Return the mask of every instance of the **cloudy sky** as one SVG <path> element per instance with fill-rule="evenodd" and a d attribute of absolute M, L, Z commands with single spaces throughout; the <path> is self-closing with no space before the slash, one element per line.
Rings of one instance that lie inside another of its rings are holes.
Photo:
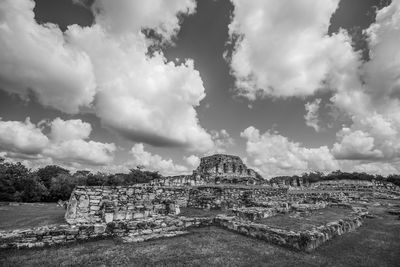
<path fill-rule="evenodd" d="M 50 164 L 57 164 L 72 169 L 87 169 L 97 171 L 122 172 L 139 165 L 166 175 L 189 173 L 198 165 L 199 157 L 216 153 L 237 154 L 266 178 L 278 175 L 298 174 L 316 170 L 326 172 L 337 170 L 387 174 L 400 172 L 400 6 L 400 0 L 251 0 L 148 0 L 144 1 L 122 0 L 1 0 L 0 6 L 0 155 L 10 161 L 21 161 L 29 167 L 34 168 Z"/>

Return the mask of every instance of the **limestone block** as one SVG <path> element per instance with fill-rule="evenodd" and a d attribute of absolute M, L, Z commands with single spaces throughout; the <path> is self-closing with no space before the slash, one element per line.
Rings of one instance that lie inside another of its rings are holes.
<path fill-rule="evenodd" d="M 107 223 L 109 223 L 113 221 L 114 219 L 114 214 L 112 213 L 105 213 L 104 216 L 104 221 Z"/>
<path fill-rule="evenodd" d="M 139 212 L 135 212 L 133 215 L 133 219 L 137 219 L 144 218 L 144 213 Z"/>

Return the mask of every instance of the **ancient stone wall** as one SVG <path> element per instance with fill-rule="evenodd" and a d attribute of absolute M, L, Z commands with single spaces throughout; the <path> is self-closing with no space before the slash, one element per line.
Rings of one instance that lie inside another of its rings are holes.
<path fill-rule="evenodd" d="M 310 185 L 308 181 L 305 179 L 301 177 L 297 177 L 295 176 L 291 177 L 287 176 L 289 177 L 276 177 L 271 179 L 270 182 L 271 186 L 276 187 L 283 187 L 296 188 L 307 187 Z"/>
<path fill-rule="evenodd" d="M 269 197 L 274 196 L 284 195 L 287 193 L 287 189 L 279 189 L 267 187 L 258 187 L 236 186 L 228 186 L 205 186 L 192 188 L 190 191 L 190 195 L 188 205 L 191 207 L 205 209 L 217 209 L 221 208 L 225 209 L 237 207 L 245 206 L 254 201 L 263 201 L 269 199 Z"/>
<path fill-rule="evenodd" d="M 263 201 L 268 199 L 272 196 L 286 195 L 287 189 L 276 189 L 267 187 L 225 186 L 207 186 L 185 187 L 163 187 L 144 185 L 137 185 L 135 186 L 123 187 L 119 186 L 113 187 L 89 187 L 79 186 L 72 192 L 66 214 L 66 219 L 68 223 L 94 223 L 118 221 L 125 221 L 133 219 L 144 218 L 150 217 L 159 214 L 179 214 L 179 207 L 209 208 L 207 209 L 239 207 L 243 206 L 252 201 Z"/>
<path fill-rule="evenodd" d="M 198 217 L 189 218 L 176 216 L 166 216 L 158 215 L 154 217 L 138 219 L 130 221 L 120 221 L 108 223 L 87 224 L 75 225 L 59 225 L 38 227 L 21 230 L 0 231 L 0 249 L 19 248 L 28 248 L 49 246 L 59 244 L 64 244 L 72 242 L 113 237 L 117 237 L 127 242 L 136 242 L 165 237 L 169 237 L 185 233 L 187 229 L 194 227 L 199 227 L 213 224 L 213 219 L 208 217 L 204 218 Z"/>
<path fill-rule="evenodd" d="M 188 193 L 187 189 L 180 187 L 157 187 L 144 185 L 126 187 L 120 186 L 113 187 L 103 186 L 95 186 L 91 187 L 85 186 L 79 186 L 72 192 L 66 214 L 66 219 L 68 223 L 92 223 L 117 221 L 144 218 L 159 214 L 179 214 L 179 206 L 186 206 L 188 199 Z"/>
<path fill-rule="evenodd" d="M 193 174 L 194 176 L 199 177 L 203 179 L 209 183 L 231 183 L 236 184 L 240 183 L 249 184 L 260 184 L 265 180 L 253 170 L 248 168 L 238 156 L 235 156 L 220 154 L 210 156 L 201 158 L 200 164 Z"/>
<path fill-rule="evenodd" d="M 248 168 L 238 156 L 234 156 L 221 154 L 217 154 L 210 156 L 201 158 L 198 168 L 194 170 L 192 175 L 187 175 L 163 177 L 150 182 L 151 185 L 162 186 L 191 186 L 211 184 L 231 184 L 254 185 L 260 185 L 269 184 L 268 181 L 264 180 L 258 173 L 253 170 Z"/>
<path fill-rule="evenodd" d="M 150 181 L 150 185 L 157 186 L 188 186 L 205 185 L 206 181 L 205 180 L 200 178 L 193 175 L 182 175 L 178 176 L 172 176 L 164 177 Z"/>
<path fill-rule="evenodd" d="M 327 180 L 325 181 L 321 181 L 311 184 L 311 188 L 315 190 L 326 190 L 347 191 L 361 191 L 366 192 L 364 191 L 372 192 L 374 189 L 374 185 L 371 181 L 349 180 Z"/>
<path fill-rule="evenodd" d="M 214 219 L 215 224 L 233 231 L 267 241 L 274 244 L 291 248 L 296 250 L 305 251 L 311 251 L 327 241 L 339 235 L 352 231 L 361 226 L 363 216 L 355 214 L 353 217 L 347 218 L 337 221 L 331 222 L 325 225 L 310 230 L 298 231 L 287 230 L 268 226 L 263 224 L 255 223 L 251 221 L 233 216 L 219 215 Z"/>

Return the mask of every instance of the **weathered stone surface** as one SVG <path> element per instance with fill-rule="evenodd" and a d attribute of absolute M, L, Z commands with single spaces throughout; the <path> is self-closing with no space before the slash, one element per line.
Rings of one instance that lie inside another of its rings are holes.
<path fill-rule="evenodd" d="M 211 185 L 191 187 L 163 187 L 144 185 L 137 185 L 126 187 L 110 187 L 106 186 L 102 187 L 87 187 L 79 186 L 72 192 L 66 215 L 67 222 L 71 224 L 78 223 L 108 223 L 114 221 L 120 221 L 150 217 L 162 214 L 169 214 L 176 215 L 180 213 L 180 207 L 191 207 L 203 209 L 225 209 L 246 206 L 253 202 L 260 202 L 268 200 L 271 197 L 277 197 L 286 195 L 287 189 L 282 188 L 218 185 Z M 93 194 L 96 194 L 96 198 L 92 199 Z"/>
<path fill-rule="evenodd" d="M 192 175 L 186 175 L 167 177 L 154 180 L 150 183 L 153 185 L 164 186 L 190 186 L 212 184 L 257 184 L 259 185 L 264 184 L 269 185 L 268 181 L 264 180 L 258 173 L 253 170 L 248 168 L 238 156 L 227 155 L 223 154 L 217 154 L 210 156 L 201 158 L 200 164 L 196 170 L 194 170 Z"/>

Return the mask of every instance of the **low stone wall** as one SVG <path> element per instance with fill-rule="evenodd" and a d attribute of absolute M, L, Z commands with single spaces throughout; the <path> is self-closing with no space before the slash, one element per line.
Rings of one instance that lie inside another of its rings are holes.
<path fill-rule="evenodd" d="M 357 200 L 373 197 L 373 192 L 367 192 L 345 191 L 328 191 L 320 190 L 322 191 L 314 190 L 307 189 L 305 190 L 294 190 L 288 191 L 288 196 L 287 200 L 291 202 L 301 202 L 305 203 L 306 202 L 315 203 L 321 201 L 333 203 L 346 203 Z"/>
<path fill-rule="evenodd" d="M 278 245 L 291 248 L 296 250 L 309 252 L 313 250 L 334 237 L 354 230 L 362 225 L 362 216 L 357 215 L 353 217 L 329 223 L 325 225 L 306 231 L 290 231 L 252 222 L 247 220 L 242 220 L 234 216 L 218 215 L 214 220 L 217 225 L 235 232 L 256 238 Z"/>
<path fill-rule="evenodd" d="M 328 203 L 323 201 L 320 202 L 312 203 L 311 204 L 307 203 L 297 203 L 291 204 L 291 209 L 297 211 L 303 212 L 304 211 L 309 211 L 322 209 L 328 206 Z"/>
<path fill-rule="evenodd" d="M 266 218 L 274 216 L 278 214 L 283 214 L 291 212 L 291 211 L 300 212 L 310 211 L 322 209 L 328 206 L 328 202 L 319 202 L 310 204 L 308 203 L 279 203 L 272 202 L 268 203 L 260 203 L 261 206 L 246 207 L 236 208 L 231 209 L 234 214 L 239 218 L 246 219 L 252 221 L 259 219 Z"/>
<path fill-rule="evenodd" d="M 201 217 L 195 217 L 191 218 L 172 216 L 154 216 L 156 217 L 134 220 L 127 222 L 116 222 L 97 224 L 67 225 L 57 225 L 33 228 L 21 230 L 4 231 L 0 231 L 0 249 L 17 248 L 28 248 L 49 246 L 59 244 L 64 244 L 79 241 L 83 241 L 95 239 L 114 237 L 122 238 L 126 241 L 137 242 L 167 236 L 173 236 L 181 233 L 190 228 L 211 225 L 213 224 L 213 218 Z"/>
<path fill-rule="evenodd" d="M 246 207 L 242 208 L 235 208 L 231 210 L 236 217 L 252 221 L 259 219 L 271 217 L 276 215 L 280 212 L 275 208 L 252 207 L 251 207 Z"/>
<path fill-rule="evenodd" d="M 157 186 L 188 186 L 205 185 L 206 181 L 205 180 L 200 178 L 193 175 L 182 175 L 178 176 L 174 176 L 164 177 L 150 181 L 150 185 Z"/>
<path fill-rule="evenodd" d="M 355 180 L 328 180 L 324 181 L 320 181 L 312 184 L 311 188 L 315 190 L 347 191 L 368 192 L 373 192 L 375 187 L 373 182 L 369 181 Z"/>
<path fill-rule="evenodd" d="M 190 191 L 188 206 L 203 209 L 228 209 L 251 205 L 251 203 L 256 201 L 259 202 L 267 200 L 273 196 L 282 196 L 287 194 L 287 189 L 280 188 L 249 186 L 203 186 L 201 187 L 193 187 Z"/>
<path fill-rule="evenodd" d="M 86 240 L 96 238 L 104 238 L 110 234 L 106 231 L 106 224 L 92 224 L 88 225 L 72 226 L 66 224 L 64 225 L 56 225 L 33 228 L 21 230 L 5 231 L 0 231 L 0 248 L 27 248 L 49 246 L 57 244 L 63 244 L 82 240 Z"/>

